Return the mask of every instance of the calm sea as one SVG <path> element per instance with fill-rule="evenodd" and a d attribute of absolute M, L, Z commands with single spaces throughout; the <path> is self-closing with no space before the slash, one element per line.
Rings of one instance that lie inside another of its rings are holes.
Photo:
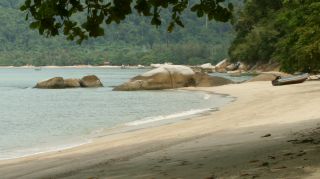
<path fill-rule="evenodd" d="M 92 138 L 103 134 L 113 127 L 118 126 L 139 126 L 146 125 L 162 121 L 171 121 L 177 118 L 183 118 L 217 108 L 230 102 L 233 98 L 199 92 L 192 92 L 175 90 L 155 91 L 117 92 L 112 91 L 112 87 L 120 84 L 126 81 L 130 78 L 147 71 L 143 69 L 110 69 L 96 68 L 74 69 L 43 69 L 39 71 L 32 69 L 10 68 L 12 69 L 0 69 L 0 159 L 5 159 L 18 157 L 75 146 L 89 142 Z M 81 88 L 75 89 L 55 89 L 57 90 L 36 89 L 32 88 L 37 82 L 43 80 L 53 77 L 60 76 L 66 78 L 78 78 L 91 74 L 95 74 L 101 79 L 105 87 L 101 88 L 85 89 Z"/>

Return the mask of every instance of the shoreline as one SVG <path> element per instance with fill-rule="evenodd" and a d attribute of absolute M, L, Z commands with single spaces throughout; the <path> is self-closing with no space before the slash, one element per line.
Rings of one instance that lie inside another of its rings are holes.
<path fill-rule="evenodd" d="M 192 109 L 175 113 L 164 115 L 153 116 L 136 120 L 123 123 L 117 124 L 115 126 L 104 128 L 99 133 L 91 134 L 96 132 L 94 130 L 89 134 L 85 135 L 85 140 L 80 140 L 74 143 L 62 143 L 55 146 L 39 147 L 35 148 L 40 150 L 15 156 L 4 158 L 0 158 L 0 165 L 2 161 L 3 162 L 12 160 L 28 158 L 33 156 L 49 154 L 61 151 L 77 148 L 92 143 L 96 140 L 100 138 L 104 138 L 113 135 L 118 135 L 124 133 L 129 133 L 135 131 L 154 128 L 158 127 L 172 124 L 186 121 L 198 117 L 209 115 L 219 110 L 219 108 L 234 102 L 234 98 L 226 94 L 221 94 L 203 91 L 199 90 L 198 92 L 205 94 L 212 95 L 216 95 L 222 96 L 228 98 L 233 98 L 226 104 L 220 104 L 219 107 L 206 108 L 202 109 Z M 175 92 L 184 91 L 193 92 L 187 89 L 170 89 L 167 91 L 173 91 Z M 33 148 L 19 149 L 22 150 L 32 151 Z"/>
<path fill-rule="evenodd" d="M 68 177 L 72 178 L 87 177 L 113 177 L 126 178 L 126 176 L 133 176 L 138 178 L 142 176 L 148 177 L 165 178 L 169 176 L 175 177 L 192 176 L 208 177 L 212 172 L 224 177 L 239 174 L 247 164 L 243 166 L 243 161 L 248 162 L 247 156 L 237 155 L 249 151 L 255 151 L 254 156 L 261 157 L 264 153 L 255 149 L 267 149 L 273 152 L 278 148 L 290 150 L 288 143 L 282 143 L 291 137 L 291 133 L 317 126 L 320 121 L 320 111 L 312 110 L 320 101 L 320 85 L 316 82 L 306 82 L 302 84 L 278 87 L 274 87 L 268 82 L 253 82 L 248 83 L 209 88 L 190 88 L 186 90 L 198 90 L 210 92 L 228 94 L 237 98 L 237 100 L 221 108 L 216 112 L 212 112 L 208 115 L 195 117 L 190 120 L 157 127 L 113 135 L 100 138 L 89 144 L 66 150 L 29 157 L 0 162 L 0 172 L 4 178 L 57 178 Z M 282 168 L 276 173 L 270 172 L 275 176 L 289 175 L 286 169 Z M 270 171 L 259 171 L 262 176 L 269 176 Z M 272 133 L 271 138 L 260 138 L 268 132 Z M 160 166 L 161 170 L 155 169 L 149 169 L 153 166 Z M 206 154 L 205 158 L 198 158 L 198 154 Z M 202 161 L 197 167 L 192 164 L 198 161 Z M 316 168 L 312 167 L 308 173 L 315 172 Z M 222 160 L 216 163 L 211 157 Z M 182 169 L 176 168 L 172 171 L 172 165 Z M 218 172 L 212 165 L 220 168 Z M 284 161 L 279 158 L 278 164 Z M 238 167 L 231 169 L 232 164 Z M 162 160 L 163 156 L 169 157 Z M 304 101 L 309 99 L 308 104 Z M 220 159 L 219 156 L 226 156 Z M 182 158 L 180 162 L 177 158 Z"/>
<path fill-rule="evenodd" d="M 63 145 L 66 147 L 55 146 L 57 147 L 50 147 L 50 149 L 37 152 L 28 154 L 24 154 L 22 155 L 16 156 L 5 158 L 0 158 L 0 165 L 1 163 L 2 162 L 14 160 L 26 158 L 35 156 L 40 155 L 48 154 L 56 152 L 70 149 L 78 147 L 82 147 L 80 146 L 85 145 L 91 143 L 90 141 L 81 143 L 73 144 L 67 144 Z"/>

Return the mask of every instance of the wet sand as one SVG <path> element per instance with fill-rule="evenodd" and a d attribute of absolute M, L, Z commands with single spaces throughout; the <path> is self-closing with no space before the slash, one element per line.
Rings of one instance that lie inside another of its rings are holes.
<path fill-rule="evenodd" d="M 199 90 L 230 95 L 237 98 L 236 101 L 208 115 L 197 117 L 177 123 L 107 136 L 97 139 L 91 143 L 78 147 L 61 151 L 41 154 L 28 157 L 4 161 L 0 161 L 0 170 L 1 178 L 258 178 L 320 178 L 320 112 L 319 108 L 320 100 L 320 82 L 314 81 L 295 85 L 274 87 L 268 82 L 256 82 L 209 88 L 190 88 L 186 90 Z"/>

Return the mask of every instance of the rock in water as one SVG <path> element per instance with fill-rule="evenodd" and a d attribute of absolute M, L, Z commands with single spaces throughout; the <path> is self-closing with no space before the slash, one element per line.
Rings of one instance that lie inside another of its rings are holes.
<path fill-rule="evenodd" d="M 195 73 L 194 72 L 191 68 L 185 66 L 179 65 L 163 65 L 163 66 L 140 75 L 133 78 L 129 81 L 121 85 L 114 88 L 114 90 L 121 91 L 145 90 L 154 90 L 167 89 L 185 87 L 192 86 L 196 85 L 193 77 Z"/>
<path fill-rule="evenodd" d="M 138 76 L 133 78 L 129 81 L 121 85 L 114 88 L 113 90 L 120 91 L 148 90 L 156 90 L 176 88 L 195 86 L 205 87 L 212 86 L 217 86 L 229 84 L 233 83 L 232 81 L 224 78 L 219 77 L 209 76 L 208 74 L 199 72 L 195 73 L 191 68 L 185 66 L 177 65 L 166 65 L 150 71 Z"/>
<path fill-rule="evenodd" d="M 36 84 L 35 88 L 52 89 L 72 88 L 85 87 L 101 87 L 103 86 L 99 78 L 94 75 L 90 75 L 92 76 L 86 76 L 81 79 L 64 79 L 61 77 L 57 77 L 44 81 L 37 83 L 37 86 Z"/>
<path fill-rule="evenodd" d="M 90 76 L 86 76 L 81 79 L 80 82 L 81 87 L 101 87 L 103 86 L 100 80 L 97 76 L 93 75 L 88 75 Z"/>
<path fill-rule="evenodd" d="M 65 79 L 64 82 L 64 87 L 67 88 L 76 88 L 81 87 L 80 82 L 80 80 L 78 79 Z"/>
<path fill-rule="evenodd" d="M 35 88 L 50 89 L 59 89 L 64 88 L 64 79 L 61 77 L 55 77 L 53 78 L 52 78 L 48 80 L 40 82 L 36 84 Z"/>

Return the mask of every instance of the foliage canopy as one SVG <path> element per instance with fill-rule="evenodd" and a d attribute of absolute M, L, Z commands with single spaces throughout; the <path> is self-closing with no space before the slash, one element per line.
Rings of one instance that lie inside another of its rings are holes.
<path fill-rule="evenodd" d="M 33 29 L 38 29 L 40 34 L 43 34 L 49 36 L 54 36 L 59 35 L 61 31 L 66 35 L 69 40 L 73 40 L 77 39 L 77 42 L 80 43 L 89 37 L 94 37 L 103 36 L 106 30 L 101 26 L 104 24 L 119 23 L 123 21 L 131 14 L 135 11 L 140 15 L 151 17 L 151 24 L 157 26 L 161 25 L 163 20 L 163 9 L 170 9 L 170 21 L 167 29 L 170 33 L 177 24 L 178 25 L 183 27 L 184 25 L 181 19 L 182 13 L 189 8 L 200 17 L 207 15 L 209 20 L 216 19 L 214 20 L 226 22 L 231 18 L 233 7 L 232 3 L 227 4 L 223 3 L 226 0 L 201 0 L 194 4 L 190 7 L 189 0 L 113 0 L 30 0 L 25 0 L 25 3 L 21 6 L 20 10 L 26 12 L 26 19 L 32 16 L 30 26 Z M 81 21 L 75 16 L 85 16 L 85 18 Z"/>
<path fill-rule="evenodd" d="M 241 13 L 235 26 L 237 35 L 230 48 L 229 55 L 233 61 L 242 61 L 250 64 L 254 64 L 258 62 L 265 63 L 272 61 L 280 63 L 282 71 L 293 72 L 299 71 L 310 72 L 316 72 L 320 70 L 320 20 L 319 16 L 320 12 L 320 4 L 319 0 L 274 0 L 270 1 L 258 0 L 247 0 L 245 7 Z"/>

